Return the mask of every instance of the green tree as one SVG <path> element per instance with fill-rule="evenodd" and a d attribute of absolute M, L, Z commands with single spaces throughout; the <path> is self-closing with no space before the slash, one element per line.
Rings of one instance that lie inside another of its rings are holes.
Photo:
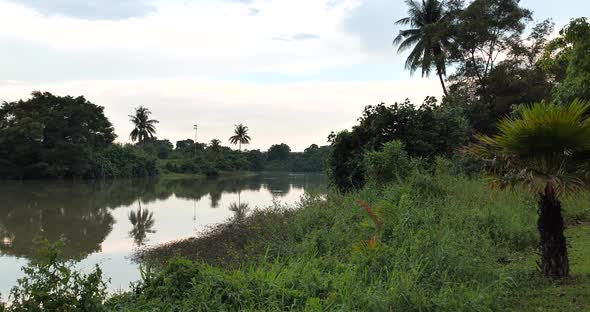
<path fill-rule="evenodd" d="M 130 134 L 130 137 L 133 142 L 137 141 L 141 144 L 148 139 L 153 139 L 156 132 L 155 124 L 160 122 L 157 120 L 149 119 L 151 112 L 150 110 L 142 106 L 135 109 L 135 115 L 129 115 L 130 119 L 134 126 L 134 128 Z"/>
<path fill-rule="evenodd" d="M 393 42 L 398 48 L 398 54 L 408 49 L 412 49 L 405 63 L 405 67 L 412 73 L 421 68 L 422 77 L 426 77 L 430 75 L 432 68 L 434 68 L 438 76 L 445 95 L 448 95 L 443 76 L 446 76 L 446 60 L 447 49 L 450 44 L 450 37 L 447 32 L 443 31 L 446 27 L 444 24 L 448 16 L 443 2 L 436 0 L 423 0 L 421 3 L 413 0 L 406 0 L 409 16 L 401 19 L 396 22 L 397 25 L 411 26 L 410 29 L 401 30 Z"/>
<path fill-rule="evenodd" d="M 31 99 L 8 103 L 3 103 L 0 108 L 0 156 L 0 177 L 7 178 L 81 177 L 90 165 L 93 155 L 112 144 L 115 137 L 114 130 L 110 122 L 104 115 L 104 108 L 87 101 L 84 97 L 56 96 L 48 92 L 42 93 L 37 91 L 32 93 Z"/>
<path fill-rule="evenodd" d="M 453 41 L 450 58 L 452 62 L 457 64 L 456 72 L 451 79 L 457 81 L 469 81 L 481 95 L 486 95 L 489 75 L 494 68 L 500 55 L 508 53 L 513 45 L 521 40 L 521 36 L 526 26 L 526 22 L 532 20 L 532 12 L 519 6 L 519 0 L 475 0 L 464 8 L 460 6 L 453 9 L 451 26 Z"/>
<path fill-rule="evenodd" d="M 240 125 L 235 125 L 234 135 L 229 138 L 229 142 L 232 144 L 239 144 L 239 149 L 241 152 L 241 145 L 244 144 L 249 144 L 251 139 L 248 135 L 248 131 L 249 131 L 248 127 L 243 125 L 244 124 L 238 124 Z"/>
<path fill-rule="evenodd" d="M 282 144 L 275 144 L 270 147 L 267 153 L 267 156 L 268 160 L 285 160 L 288 158 L 291 151 L 290 147 L 286 144 L 284 143 L 280 143 Z"/>
<path fill-rule="evenodd" d="M 337 134 L 333 132 L 328 138 L 333 148 L 327 162 L 330 179 L 341 191 L 349 191 L 363 186 L 365 182 L 365 167 L 364 155 L 367 150 L 380 150 L 384 143 L 397 140 L 406 145 L 409 156 L 431 158 L 437 155 L 449 155 L 468 142 L 471 132 L 468 122 L 465 118 L 461 107 L 449 105 L 438 106 L 435 98 L 429 97 L 418 108 L 408 100 L 388 106 L 382 103 L 378 105 L 365 107 L 363 114 L 359 119 L 359 124 L 353 127 L 352 131 L 343 131 Z"/>
<path fill-rule="evenodd" d="M 564 236 L 564 227 L 559 196 L 565 192 L 575 190 L 584 184 L 588 173 L 588 155 L 590 155 L 590 118 L 586 117 L 590 107 L 590 102 L 575 101 L 567 105 L 560 106 L 546 103 L 518 107 L 513 118 L 506 118 L 498 123 L 499 134 L 492 136 L 479 136 L 479 142 L 470 148 L 470 152 L 489 161 L 491 165 L 491 175 L 496 186 L 505 187 L 520 183 L 525 185 L 538 195 L 538 228 L 540 235 L 540 242 L 539 246 L 542 258 L 540 268 L 546 276 L 556 278 L 566 277 L 569 272 L 569 265 L 566 240 Z"/>
<path fill-rule="evenodd" d="M 555 100 L 560 103 L 567 103 L 577 98 L 590 99 L 590 25 L 586 17 L 576 19 L 572 20 L 569 24 L 560 31 L 560 36 L 549 43 L 546 48 L 544 56 L 540 63 L 548 73 L 550 73 L 553 79 L 558 82 L 553 91 L 553 95 Z"/>

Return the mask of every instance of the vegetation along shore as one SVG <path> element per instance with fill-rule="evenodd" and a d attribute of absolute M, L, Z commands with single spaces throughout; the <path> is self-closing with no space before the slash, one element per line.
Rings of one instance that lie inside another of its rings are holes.
<path fill-rule="evenodd" d="M 443 97 L 428 96 L 422 102 L 368 103 L 353 127 L 329 133 L 326 146 L 312 145 L 296 153 L 285 143 L 274 144 L 264 151 L 247 149 L 258 138 L 249 131 L 257 125 L 238 121 L 226 139 L 214 139 L 206 143 L 191 139 L 172 142 L 155 136 L 160 123 L 148 108 L 140 105 L 130 116 L 130 144 L 119 144 L 103 108 L 82 97 L 61 96 L 35 91 L 30 99 L 3 103 L 0 109 L 0 178 L 17 180 L 36 179 L 85 179 L 94 180 L 161 176 L 174 182 L 190 176 L 214 179 L 225 186 L 208 193 L 206 183 L 186 184 L 181 191 L 196 194 L 193 204 L 209 193 L 212 207 L 218 207 L 222 191 L 234 192 L 238 200 L 225 205 L 232 215 L 225 222 L 213 224 L 192 236 L 148 246 L 139 243 L 130 257 L 141 267 L 140 279 L 118 292 L 110 292 L 100 264 L 90 270 L 80 270 L 64 251 L 71 251 L 72 239 L 46 240 L 42 226 L 30 226 L 40 231 L 38 256 L 29 258 L 17 283 L 0 305 L 2 311 L 590 311 L 590 70 L 590 24 L 586 17 L 574 18 L 557 32 L 553 20 L 534 21 L 533 13 L 516 0 L 406 0 L 407 16 L 394 23 L 399 32 L 391 36 L 396 51 L 404 54 L 407 71 L 435 79 Z M 270 183 L 257 179 L 251 188 L 238 188 L 222 181 L 267 172 L 325 172 L 330 187 L 306 192 L 298 203 L 289 206 L 276 200 L 283 189 L 290 190 L 289 179 L 276 182 L 281 190 L 266 192 L 273 200 L 264 207 L 252 207 L 242 201 L 241 190 L 258 189 Z M 135 230 L 138 224 L 153 226 L 152 214 L 137 201 L 140 211 L 128 217 Z M 170 198 L 182 193 L 159 183 L 159 198 Z M 0 236 L 11 242 L 8 227 L 0 220 Z M 114 224 L 111 217 L 103 232 L 108 233 Z M 149 231 L 144 229 L 139 238 L 142 243 Z M 99 251 L 102 240 L 91 247 Z"/>

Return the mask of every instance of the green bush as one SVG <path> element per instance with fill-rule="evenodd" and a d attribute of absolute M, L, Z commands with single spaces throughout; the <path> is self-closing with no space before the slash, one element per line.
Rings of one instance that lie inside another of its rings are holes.
<path fill-rule="evenodd" d="M 400 141 L 392 141 L 384 144 L 381 150 L 369 152 L 365 154 L 367 180 L 375 182 L 379 184 L 384 184 L 392 182 L 399 182 L 404 180 L 412 173 L 413 169 L 412 163 L 403 145 Z"/>
<path fill-rule="evenodd" d="M 88 275 L 77 272 L 73 268 L 73 263 L 63 260 L 59 254 L 59 245 L 48 245 L 40 250 L 41 260 L 35 261 L 22 269 L 26 276 L 18 280 L 18 285 L 11 290 L 9 306 L 5 307 L 6 311 L 104 311 L 105 307 L 103 304 L 107 298 L 106 283 L 102 277 L 102 272 L 98 266 Z"/>
<path fill-rule="evenodd" d="M 123 146 L 115 144 L 99 154 L 92 162 L 90 169 L 85 173 L 85 177 L 93 179 L 102 178 L 117 178 L 140 177 L 146 177 L 155 176 L 159 174 L 156 164 L 156 159 L 146 154 L 143 150 L 136 146 L 128 145 Z"/>

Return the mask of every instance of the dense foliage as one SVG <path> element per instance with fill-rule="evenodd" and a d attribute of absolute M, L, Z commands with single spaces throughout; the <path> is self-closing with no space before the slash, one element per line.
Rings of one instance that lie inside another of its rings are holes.
<path fill-rule="evenodd" d="M 33 92 L 31 100 L 4 103 L 0 109 L 0 178 L 24 179 L 39 178 L 82 178 L 151 176 L 157 174 L 154 159 L 135 147 L 112 144 L 115 138 L 114 129 L 103 113 L 103 107 L 94 105 L 83 97 L 60 97 L 47 93 Z"/>
<path fill-rule="evenodd" d="M 103 113 L 103 108 L 90 103 L 83 97 L 60 97 L 47 93 L 34 92 L 30 100 L 4 103 L 0 109 L 0 177 L 11 178 L 79 177 L 84 175 L 91 166 L 91 161 L 95 155 L 112 144 L 115 137 L 111 123 L 107 120 Z"/>
<path fill-rule="evenodd" d="M 283 143 L 272 145 L 266 153 L 259 150 L 236 151 L 221 145 L 220 141 L 214 138 L 209 145 L 194 142 L 188 139 L 176 142 L 176 148 L 172 149 L 169 143 L 144 143 L 143 149 L 147 151 L 152 155 L 165 154 L 165 158 L 160 157 L 160 162 L 163 172 L 178 173 L 203 174 L 214 176 L 218 175 L 220 171 L 251 171 L 255 172 L 266 171 L 318 172 L 322 172 L 325 168 L 324 164 L 330 147 L 319 147 L 313 144 L 302 152 L 292 152 L 289 146 Z M 159 148 L 150 148 L 154 144 Z M 161 152 L 166 146 L 167 152 Z"/>
<path fill-rule="evenodd" d="M 361 118 L 359 118 L 359 124 L 353 127 L 352 131 L 343 131 L 337 134 L 332 133 L 330 137 L 333 149 L 329 161 L 328 173 L 333 184 L 342 191 L 348 191 L 362 187 L 365 182 L 364 152 L 368 150 L 379 150 L 387 141 L 398 140 L 406 145 L 409 156 L 431 158 L 437 155 L 445 155 L 449 156 L 458 148 L 468 142 L 471 131 L 467 121 L 463 115 L 461 108 L 449 105 L 437 106 L 435 98 L 428 98 L 418 107 L 408 101 L 388 106 L 382 104 L 366 107 Z"/>

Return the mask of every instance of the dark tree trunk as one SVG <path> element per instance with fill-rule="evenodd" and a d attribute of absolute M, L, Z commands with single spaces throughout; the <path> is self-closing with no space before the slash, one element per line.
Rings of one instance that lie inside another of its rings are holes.
<path fill-rule="evenodd" d="M 545 188 L 544 192 L 540 194 L 539 205 L 539 211 L 538 228 L 540 235 L 540 242 L 539 247 L 542 257 L 540 265 L 540 269 L 547 277 L 554 278 L 560 278 L 568 276 L 569 272 L 569 265 L 566 241 L 564 234 L 564 225 L 562 216 L 560 203 L 556 197 L 555 190 L 552 184 L 548 183 Z"/>
<path fill-rule="evenodd" d="M 445 96 L 448 96 L 448 93 L 445 85 L 443 76 L 441 70 L 439 69 L 440 70 L 436 70 L 438 71 L 438 75 L 442 86 L 443 90 Z"/>

